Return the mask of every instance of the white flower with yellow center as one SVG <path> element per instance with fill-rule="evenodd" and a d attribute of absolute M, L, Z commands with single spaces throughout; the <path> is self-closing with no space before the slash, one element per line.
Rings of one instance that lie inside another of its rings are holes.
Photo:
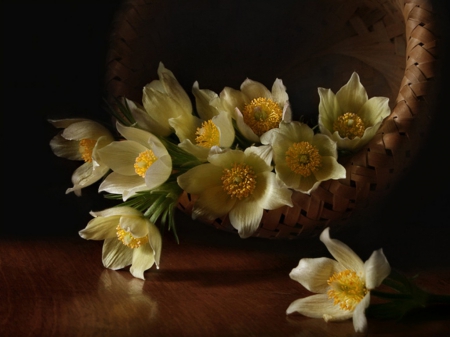
<path fill-rule="evenodd" d="M 228 214 L 232 226 L 237 229 L 240 237 L 245 238 L 251 236 L 258 227 L 262 218 L 264 209 L 271 210 L 287 205 L 292 207 L 291 195 L 292 191 L 277 184 L 276 178 L 270 165 L 271 155 L 263 155 L 265 146 L 257 147 L 249 147 L 245 151 L 235 150 L 227 150 L 223 152 L 209 155 L 208 159 L 209 163 L 199 165 L 178 177 L 178 183 L 181 188 L 188 193 L 199 196 L 194 204 L 192 214 L 193 218 L 207 218 L 213 220 Z"/>
<path fill-rule="evenodd" d="M 65 129 L 50 141 L 50 145 L 55 155 L 72 160 L 83 161 L 85 162 L 73 172 L 72 179 L 73 187 L 66 190 L 66 193 L 74 192 L 77 196 L 81 195 L 81 189 L 91 185 L 99 180 L 109 171 L 109 167 L 102 162 L 98 155 L 98 150 L 115 140 L 109 130 L 100 124 L 91 120 L 85 119 L 63 119 L 61 120 L 50 120 L 48 121 L 56 127 Z"/>
<path fill-rule="evenodd" d="M 104 191 L 115 194 L 121 194 L 124 201 L 138 192 L 154 189 L 164 183 L 168 178 L 172 171 L 172 160 L 167 150 L 158 138 L 150 133 L 133 127 L 126 127 L 117 122 L 117 130 L 126 140 L 113 142 L 101 149 L 99 152 L 101 159 L 113 170 L 100 185 L 99 192 Z"/>
<path fill-rule="evenodd" d="M 222 107 L 231 114 L 236 121 L 237 128 L 244 137 L 248 140 L 255 143 L 259 142 L 259 137 L 270 129 L 277 128 L 282 120 L 291 121 L 291 115 L 286 88 L 280 79 L 276 79 L 273 84 L 271 92 L 263 84 L 249 79 L 246 79 L 241 86 L 239 91 L 228 87 L 224 88 L 220 94 L 220 99 Z"/>
<path fill-rule="evenodd" d="M 159 269 L 159 265 L 162 243 L 162 239 L 158 228 L 138 211 L 131 207 L 121 206 L 123 207 L 115 207 L 98 212 L 90 212 L 94 218 L 87 224 L 86 228 L 80 231 L 79 234 L 82 238 L 89 240 L 104 240 L 102 255 L 103 265 L 107 268 L 114 270 L 121 269 L 131 265 L 130 270 L 131 274 L 137 278 L 144 279 L 144 272 L 150 268 L 155 264 Z"/>
<path fill-rule="evenodd" d="M 168 136 L 175 131 L 170 124 L 170 120 L 174 118 L 182 119 L 184 124 L 189 124 L 194 122 L 192 118 L 192 104 L 188 95 L 179 83 L 172 72 L 164 67 L 160 62 L 157 72 L 160 80 L 155 80 L 146 85 L 143 90 L 142 106 L 127 99 L 127 103 L 136 122 L 136 126 L 158 136 Z"/>
<path fill-rule="evenodd" d="M 344 167 L 337 162 L 337 156 L 336 143 L 327 136 L 320 134 L 314 134 L 314 132 L 308 125 L 295 121 L 288 123 L 282 122 L 278 128 L 270 130 L 261 137 L 261 142 L 272 146 L 274 154 L 273 155 L 277 177 L 289 188 L 305 193 L 309 193 L 319 186 L 322 181 L 333 179 L 341 179 L 346 177 L 346 171 Z"/>
<path fill-rule="evenodd" d="M 368 325 L 365 315 L 365 309 L 370 305 L 370 290 L 379 286 L 390 273 L 391 269 L 382 249 L 374 251 L 368 260 L 364 262 L 346 245 L 338 240 L 330 238 L 328 227 L 321 234 L 320 239 L 325 245 L 335 260 L 328 258 L 305 258 L 301 259 L 298 266 L 291 271 L 290 277 L 298 282 L 308 290 L 317 294 L 291 302 L 286 313 L 290 314 L 296 312 L 309 317 L 322 318 L 326 321 L 337 321 L 352 318 L 355 331 L 360 332 L 364 331 Z"/>
<path fill-rule="evenodd" d="M 369 99 L 366 91 L 364 87 L 360 82 L 359 75 L 355 72 L 351 76 L 350 80 L 335 94 L 329 89 L 318 88 L 318 92 L 320 97 L 319 108 L 319 118 L 318 122 L 321 133 L 328 135 L 337 142 L 338 149 L 347 151 L 356 152 L 368 143 L 374 136 L 380 127 L 383 120 L 390 115 L 391 111 L 388 104 L 389 99 L 385 97 L 373 97 Z"/>
<path fill-rule="evenodd" d="M 205 163 L 211 148 L 216 147 L 225 149 L 231 147 L 235 139 L 235 131 L 231 117 L 227 112 L 220 108 L 220 103 L 218 95 L 211 91 L 206 89 L 199 89 L 198 82 L 194 82 L 193 91 L 196 101 L 197 111 L 200 117 L 192 117 L 193 123 L 186 123 L 184 118 L 173 118 L 170 122 L 180 141 L 179 146 L 196 157 Z"/>

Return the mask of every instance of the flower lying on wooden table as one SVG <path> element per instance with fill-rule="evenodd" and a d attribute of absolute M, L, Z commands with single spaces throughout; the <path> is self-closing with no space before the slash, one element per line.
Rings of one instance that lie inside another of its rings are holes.
<path fill-rule="evenodd" d="M 316 294 L 296 300 L 290 304 L 286 311 L 287 315 L 297 312 L 305 316 L 316 318 L 323 318 L 326 322 L 353 319 L 353 325 L 356 332 L 365 332 L 367 328 L 366 309 L 372 316 L 382 318 L 401 318 L 411 310 L 433 304 L 450 304 L 450 296 L 430 294 L 419 288 L 409 279 L 391 269 L 382 249 L 374 251 L 368 260 L 363 262 L 356 253 L 341 241 L 330 238 L 329 227 L 320 234 L 320 239 L 325 245 L 335 260 L 326 257 L 318 258 L 304 258 L 300 260 L 298 266 L 289 273 L 290 278 L 298 282 L 308 290 Z M 388 302 L 371 305 L 370 300 L 371 294 L 389 301 Z M 373 290 L 382 284 L 391 288 L 392 292 Z"/>

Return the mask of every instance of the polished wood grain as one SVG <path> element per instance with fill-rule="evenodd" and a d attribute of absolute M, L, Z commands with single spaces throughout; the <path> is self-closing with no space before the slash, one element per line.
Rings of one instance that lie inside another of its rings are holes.
<path fill-rule="evenodd" d="M 355 335 L 351 321 L 336 323 L 326 323 L 321 319 L 313 319 L 294 314 L 286 317 L 285 310 L 292 301 L 310 294 L 300 285 L 287 276 L 302 257 L 327 256 L 327 251 L 317 238 L 305 241 L 277 241 L 254 238 L 243 240 L 236 235 L 220 231 L 208 226 L 191 221 L 181 214 L 178 219 L 181 242 L 177 244 L 171 233 L 165 233 L 160 270 L 152 269 L 145 273 L 146 281 L 133 278 L 127 270 L 113 271 L 105 269 L 101 262 L 101 242 L 84 240 L 76 236 L 50 237 L 28 237 L 13 235 L 0 238 L 0 281 L 2 292 L 0 306 L 0 336 L 351 336 Z M 402 236 L 393 231 L 391 240 L 382 240 L 385 252 L 393 267 L 400 264 L 401 270 L 410 275 L 420 271 L 418 283 L 438 293 L 450 293 L 450 268 L 447 257 L 439 258 L 449 234 L 448 228 L 438 227 L 432 236 L 424 241 L 419 228 L 413 226 L 411 234 Z M 443 336 L 450 331 L 450 314 L 448 309 L 439 308 L 432 311 L 417 314 L 401 322 L 369 320 L 369 336 Z M 358 229 L 352 236 L 348 233 L 339 234 L 365 259 L 373 246 L 371 239 L 377 238 L 372 229 Z M 412 252 L 408 245 L 398 246 L 400 238 L 414 247 Z M 416 245 L 421 239 L 422 247 Z"/>

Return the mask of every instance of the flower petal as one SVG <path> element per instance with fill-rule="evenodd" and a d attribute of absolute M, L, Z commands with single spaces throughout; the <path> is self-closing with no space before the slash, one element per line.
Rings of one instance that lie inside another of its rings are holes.
<path fill-rule="evenodd" d="M 153 250 L 149 244 L 146 244 L 132 250 L 132 262 L 130 268 L 130 273 L 135 277 L 140 279 L 145 280 L 144 276 L 144 272 L 152 267 L 155 261 L 154 258 Z"/>
<path fill-rule="evenodd" d="M 366 309 L 370 304 L 370 293 L 368 293 L 358 304 L 354 310 L 353 315 L 353 325 L 356 333 L 357 332 L 365 332 L 367 329 L 367 319 L 365 315 L 365 311 Z"/>
<path fill-rule="evenodd" d="M 128 140 L 122 141 L 115 141 L 100 149 L 97 152 L 102 162 L 103 162 L 114 171 L 122 175 L 131 176 L 136 175 L 134 164 L 139 154 L 147 150 L 148 148 L 142 145 L 137 142 Z"/>
<path fill-rule="evenodd" d="M 299 262 L 298 266 L 289 273 L 290 278 L 298 282 L 308 290 L 315 293 L 325 293 L 329 287 L 327 282 L 334 273 L 342 271 L 342 268 L 337 261 L 324 257 L 320 258 L 302 258 Z"/>
<path fill-rule="evenodd" d="M 59 157 L 65 158 L 71 160 L 75 160 L 79 161 L 83 160 L 82 156 L 80 152 L 80 148 L 79 141 L 74 141 L 68 140 L 62 137 L 60 133 L 52 138 L 50 142 L 50 146 L 54 154 Z"/>
<path fill-rule="evenodd" d="M 373 252 L 369 259 L 365 262 L 364 266 L 366 287 L 369 289 L 373 289 L 379 286 L 382 282 L 391 272 L 391 268 L 384 254 L 382 248 Z"/>
<path fill-rule="evenodd" d="M 321 133 L 325 133 L 327 129 L 329 132 L 333 132 L 333 127 L 334 121 L 345 112 L 342 109 L 339 105 L 335 95 L 330 89 L 318 88 L 318 91 L 320 99 L 319 106 L 318 105 L 319 115 L 318 120 Z"/>
<path fill-rule="evenodd" d="M 284 104 L 289 100 L 288 95 L 286 91 L 286 88 L 283 83 L 282 80 L 277 78 L 274 82 L 272 88 L 272 98 L 274 101 L 282 106 L 286 105 Z"/>
<path fill-rule="evenodd" d="M 368 99 L 367 93 L 364 87 L 360 82 L 359 75 L 355 72 L 353 72 L 349 80 L 336 94 L 336 98 L 339 105 L 343 112 L 343 113 L 350 112 L 357 113 Z"/>
<path fill-rule="evenodd" d="M 111 172 L 99 186 L 99 192 L 105 191 L 114 194 L 122 194 L 124 202 L 126 200 L 137 192 L 142 191 L 149 190 L 143 178 L 139 176 L 126 176 L 113 172 Z"/>
<path fill-rule="evenodd" d="M 366 101 L 358 112 L 358 114 L 366 124 L 366 127 L 374 125 L 382 121 L 382 120 L 390 115 L 391 111 L 388 104 L 389 100 L 387 97 L 373 97 Z"/>
<path fill-rule="evenodd" d="M 210 90 L 206 89 L 199 89 L 199 85 L 196 80 L 193 85 L 192 92 L 195 98 L 197 111 L 201 119 L 206 120 L 212 119 L 214 116 L 218 115 L 219 111 L 216 107 L 212 106 L 210 103 L 218 99 L 219 96 L 214 92 Z"/>
<path fill-rule="evenodd" d="M 234 208 L 229 212 L 229 216 L 230 222 L 234 228 L 238 230 L 239 236 L 242 238 L 247 238 L 251 236 L 256 230 L 258 228 L 262 218 L 263 213 L 263 209 L 259 206 L 257 202 L 247 201 L 242 201 L 236 203 Z"/>
<path fill-rule="evenodd" d="M 104 241 L 102 252 L 102 257 L 103 265 L 107 268 L 114 270 L 122 269 L 132 263 L 132 249 L 126 246 L 120 241 L 116 238 L 109 238 Z"/>
<path fill-rule="evenodd" d="M 105 217 L 97 217 L 89 221 L 87 225 L 84 229 L 79 231 L 79 235 L 84 239 L 89 240 L 103 240 L 109 238 L 116 238 L 116 228 L 119 222 L 120 215 L 112 215 Z"/>
<path fill-rule="evenodd" d="M 158 228 L 153 223 L 149 222 L 148 221 L 147 227 L 148 225 L 148 231 L 149 243 L 153 251 L 154 258 L 156 265 L 156 266 L 159 270 L 160 259 L 162 247 L 162 237 Z"/>
<path fill-rule="evenodd" d="M 297 312 L 305 316 L 315 318 L 323 318 L 326 314 L 327 320 L 336 321 L 348 319 L 354 316 L 352 312 L 342 310 L 338 305 L 333 305 L 333 301 L 325 294 L 317 294 L 302 298 L 295 301 L 290 304 L 286 312 L 288 314 L 292 313 Z"/>
<path fill-rule="evenodd" d="M 196 202 L 195 202 L 192 216 L 194 220 L 198 217 L 213 220 L 226 214 L 230 212 L 230 211 L 236 203 L 234 199 L 230 198 L 227 193 L 226 194 L 221 186 L 213 186 L 205 190 L 200 193 Z"/>
<path fill-rule="evenodd" d="M 180 187 L 187 192 L 195 195 L 199 194 L 204 190 L 216 185 L 221 185 L 221 178 L 223 169 L 214 165 L 208 163 L 199 165 L 191 169 L 185 173 L 178 176 L 177 181 Z"/>
<path fill-rule="evenodd" d="M 315 178 L 319 181 L 323 181 L 333 179 L 333 180 L 342 179 L 346 178 L 346 169 L 340 164 L 339 164 L 335 158 L 328 156 L 326 157 L 322 157 L 322 165 L 320 169 L 314 173 Z"/>
<path fill-rule="evenodd" d="M 240 89 L 245 95 L 249 101 L 245 103 L 249 103 L 252 99 L 261 97 L 265 98 L 269 98 L 272 99 L 272 95 L 270 91 L 261 83 L 247 78 L 241 85 Z"/>
<path fill-rule="evenodd" d="M 320 234 L 320 240 L 324 243 L 331 254 L 342 266 L 346 269 L 352 270 L 358 273 L 364 273 L 364 263 L 356 253 L 351 249 L 347 245 L 340 241 L 335 239 L 331 239 L 329 235 L 329 226 Z"/>

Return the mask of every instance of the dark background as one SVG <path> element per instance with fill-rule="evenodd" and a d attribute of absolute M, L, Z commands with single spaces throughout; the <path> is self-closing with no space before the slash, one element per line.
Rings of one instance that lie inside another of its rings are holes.
<path fill-rule="evenodd" d="M 101 209 L 109 203 L 98 195 L 95 186 L 83 190 L 84 197 L 78 198 L 73 193 L 65 196 L 65 190 L 71 186 L 71 174 L 79 164 L 55 157 L 49 147 L 50 140 L 58 131 L 46 121 L 50 118 L 85 117 L 107 122 L 109 117 L 102 106 L 104 71 L 110 24 L 120 1 L 111 1 L 47 2 L 30 2 L 8 1 L 2 5 L 2 122 L 3 209 L 4 219 L 1 224 L 1 231 L 10 234 L 39 235 L 74 235 L 85 226 L 90 217 L 89 211 Z M 444 82 L 441 86 L 439 109 L 439 122 L 435 123 L 425 150 L 412 170 L 386 200 L 380 212 L 372 221 L 384 221 L 386 217 L 406 228 L 410 226 L 425 226 L 430 228 L 449 225 L 450 201 L 448 190 L 450 174 L 449 153 L 449 136 L 450 124 L 448 120 L 449 108 L 448 89 Z M 444 71 L 446 76 L 449 67 L 445 64 Z M 446 61 L 448 52 L 442 54 Z"/>

